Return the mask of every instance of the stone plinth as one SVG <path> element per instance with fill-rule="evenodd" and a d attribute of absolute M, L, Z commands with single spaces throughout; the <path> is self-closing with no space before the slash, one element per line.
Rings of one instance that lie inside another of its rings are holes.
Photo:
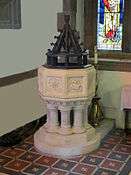
<path fill-rule="evenodd" d="M 91 67 L 80 69 L 52 69 L 41 67 L 38 70 L 38 74 L 39 92 L 41 97 L 46 101 L 47 105 L 47 123 L 36 132 L 34 136 L 34 144 L 37 150 L 44 154 L 49 154 L 53 156 L 62 157 L 69 157 L 87 153 L 94 150 L 99 146 L 100 140 L 100 136 L 96 132 L 94 128 L 88 124 L 88 119 L 87 110 L 89 103 L 90 105 L 91 100 L 95 93 L 95 70 L 93 66 L 89 66 Z M 61 115 L 60 117 L 60 121 L 58 121 L 58 109 Z M 72 122 L 71 121 L 71 111 L 73 111 Z"/>

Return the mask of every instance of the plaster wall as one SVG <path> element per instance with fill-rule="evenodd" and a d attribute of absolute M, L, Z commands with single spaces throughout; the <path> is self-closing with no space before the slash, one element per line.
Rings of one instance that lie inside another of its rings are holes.
<path fill-rule="evenodd" d="M 7 133 L 17 128 L 18 127 L 23 126 L 23 125 L 36 119 L 39 118 L 45 114 L 46 114 L 46 109 L 45 105 L 38 95 L 37 77 L 29 79 L 28 79 L 12 85 L 3 87 L 0 88 L 0 135 L 6 134 Z"/>
<path fill-rule="evenodd" d="M 110 118 L 114 118 L 116 121 L 116 127 L 120 128 L 124 128 L 124 121 L 125 117 L 124 113 L 121 109 L 121 94 L 122 88 L 126 85 L 131 85 L 131 72 L 126 72 L 108 71 L 99 71 L 99 96 L 101 97 L 101 101 L 105 115 L 105 117 Z M 130 120 L 129 124 L 131 122 Z"/>
<path fill-rule="evenodd" d="M 0 29 L 0 77 L 3 77 L 14 74 L 19 73 L 33 69 L 37 68 L 38 66 L 43 64 L 45 60 L 44 61 L 45 54 L 50 46 L 49 43 L 53 41 L 54 34 L 57 34 L 57 12 L 61 12 L 62 10 L 62 0 L 21 0 L 21 11 L 22 27 L 23 28 L 14 30 L 12 29 Z"/>

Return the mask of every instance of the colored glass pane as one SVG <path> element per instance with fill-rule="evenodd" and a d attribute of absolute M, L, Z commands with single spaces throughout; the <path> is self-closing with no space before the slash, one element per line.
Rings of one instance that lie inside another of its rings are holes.
<path fill-rule="evenodd" d="M 98 12 L 97 29 L 97 48 L 100 50 L 121 50 L 122 48 L 122 27 L 124 8 L 124 0 L 98 0 Z"/>

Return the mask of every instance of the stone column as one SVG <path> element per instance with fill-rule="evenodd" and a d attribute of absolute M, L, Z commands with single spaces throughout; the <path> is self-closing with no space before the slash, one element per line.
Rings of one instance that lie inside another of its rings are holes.
<path fill-rule="evenodd" d="M 62 107 L 64 106 L 60 107 L 59 108 L 59 109 L 61 113 L 61 125 L 59 131 L 60 134 L 65 135 L 72 134 L 71 127 L 70 119 L 70 115 L 71 107 L 66 107 L 68 106 Z"/>
<path fill-rule="evenodd" d="M 82 133 L 86 131 L 86 129 L 84 127 L 83 118 L 83 114 L 84 110 L 83 112 L 84 106 L 77 106 L 75 107 L 74 108 L 74 119 L 73 132 L 76 133 Z"/>
<path fill-rule="evenodd" d="M 57 107 L 51 104 L 47 104 L 47 120 L 46 127 L 48 132 L 56 132 L 58 129 L 58 111 Z"/>

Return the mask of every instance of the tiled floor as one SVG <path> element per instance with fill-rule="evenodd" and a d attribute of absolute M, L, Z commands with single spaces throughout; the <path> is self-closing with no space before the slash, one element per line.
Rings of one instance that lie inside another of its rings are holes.
<path fill-rule="evenodd" d="M 41 155 L 34 149 L 33 144 L 33 138 L 32 136 L 26 139 L 23 144 L 17 146 L 13 148 L 0 148 L 0 175 L 6 174 L 11 175 L 83 175 L 81 174 L 90 175 L 128 175 L 131 170 L 131 135 L 128 135 L 125 140 L 123 131 L 119 130 L 114 130 L 103 139 L 100 148 L 92 153 L 81 156 L 75 158 L 65 159 L 60 159 Z"/>

